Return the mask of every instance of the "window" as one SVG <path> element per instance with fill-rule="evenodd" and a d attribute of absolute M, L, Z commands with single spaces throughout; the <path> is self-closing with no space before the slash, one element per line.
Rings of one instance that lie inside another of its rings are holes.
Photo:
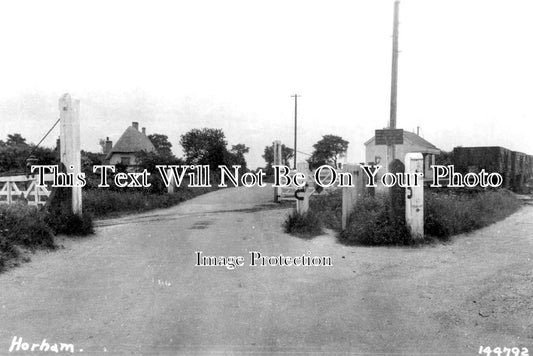
<path fill-rule="evenodd" d="M 130 164 L 130 157 L 126 157 L 124 156 L 122 157 L 121 158 L 121 163 L 122 165 L 126 165 L 129 166 Z"/>

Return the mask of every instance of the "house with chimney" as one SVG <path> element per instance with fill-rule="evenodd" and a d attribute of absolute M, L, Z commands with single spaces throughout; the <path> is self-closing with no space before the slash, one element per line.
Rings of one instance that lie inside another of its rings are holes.
<path fill-rule="evenodd" d="M 132 122 L 131 126 L 127 127 L 125 131 L 114 145 L 108 136 L 105 143 L 105 148 L 106 160 L 110 165 L 121 164 L 132 167 L 136 165 L 136 160 L 135 153 L 140 151 L 151 152 L 156 152 L 156 149 L 146 134 L 146 129 L 144 126 L 140 132 L 138 122 Z"/>

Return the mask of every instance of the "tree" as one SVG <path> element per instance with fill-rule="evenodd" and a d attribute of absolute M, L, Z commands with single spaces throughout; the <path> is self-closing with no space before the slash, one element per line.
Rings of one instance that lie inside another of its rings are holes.
<path fill-rule="evenodd" d="M 27 142 L 26 144 L 26 139 L 22 137 L 19 133 L 14 133 L 16 134 L 8 134 L 7 138 L 6 145 L 11 146 L 28 146 Z"/>
<path fill-rule="evenodd" d="M 339 136 L 333 135 L 324 135 L 323 138 L 313 145 L 314 151 L 308 161 L 311 168 L 315 168 L 325 164 L 331 165 L 337 167 L 338 162 L 339 158 L 345 154 L 348 148 L 349 142 L 343 139 Z"/>
<path fill-rule="evenodd" d="M 243 154 L 247 154 L 249 151 L 251 149 L 244 144 L 238 144 L 236 145 L 232 145 L 231 149 L 228 153 L 228 157 L 225 161 L 227 162 L 227 165 L 240 165 L 242 170 L 245 171 L 247 170 L 247 164 Z"/>
<path fill-rule="evenodd" d="M 204 129 L 193 129 L 186 133 L 181 135 L 180 144 L 183 148 L 185 159 L 187 164 L 208 164 L 216 168 L 218 164 L 223 164 L 223 158 L 227 143 L 223 131 L 220 129 L 202 128 Z"/>
<path fill-rule="evenodd" d="M 0 172 L 7 173 L 7 172 L 15 174 L 25 172 L 27 160 L 31 154 L 37 158 L 37 164 L 44 165 L 54 164 L 57 163 L 57 158 L 54 150 L 43 147 L 36 147 L 34 144 L 28 145 L 25 140 L 20 134 L 16 133 L 7 135 L 7 140 L 0 145 Z"/>
<path fill-rule="evenodd" d="M 266 163 L 266 174 L 272 174 L 273 170 L 272 166 L 274 163 L 274 157 L 273 146 L 271 145 L 265 147 L 263 157 Z M 282 164 L 288 166 L 290 165 L 289 160 L 293 158 L 294 154 L 294 150 L 282 144 Z"/>
<path fill-rule="evenodd" d="M 227 143 L 225 135 L 221 129 L 204 128 L 202 129 L 193 129 L 181 136 L 180 143 L 184 151 L 186 163 L 188 164 L 209 165 L 212 172 L 218 169 L 219 164 L 228 166 L 236 164 L 246 168 L 246 161 L 243 155 L 249 152 L 249 148 L 242 144 L 233 145 L 231 150 L 227 150 Z"/>
<path fill-rule="evenodd" d="M 182 165 L 184 162 L 172 155 L 162 155 L 158 152 L 152 152 L 140 151 L 135 153 L 137 166 L 136 168 L 138 172 L 142 172 L 145 168 L 150 174 L 148 180 L 151 185 L 148 189 L 149 192 L 158 194 L 166 192 L 167 190 L 159 173 L 159 170 L 155 167 L 158 165 Z"/>
<path fill-rule="evenodd" d="M 172 144 L 168 141 L 168 136 L 166 135 L 154 133 L 147 136 L 154 146 L 159 154 L 162 156 L 167 157 L 172 157 L 174 156 L 171 149 L 172 148 Z"/>

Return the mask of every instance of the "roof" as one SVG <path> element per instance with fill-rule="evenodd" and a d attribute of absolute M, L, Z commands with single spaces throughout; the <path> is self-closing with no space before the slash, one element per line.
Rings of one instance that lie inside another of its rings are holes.
<path fill-rule="evenodd" d="M 115 153 L 132 153 L 142 151 L 151 152 L 155 152 L 156 150 L 154 146 L 147 136 L 131 126 L 126 129 L 122 135 L 112 148 L 108 154 L 106 158 L 108 159 Z"/>
<path fill-rule="evenodd" d="M 437 147 L 418 135 L 414 133 L 407 131 L 403 130 L 403 135 L 404 141 L 408 141 L 413 144 L 425 147 L 426 148 L 433 150 L 439 150 Z M 364 143 L 365 145 L 369 145 L 375 141 L 375 136 L 374 136 Z"/>

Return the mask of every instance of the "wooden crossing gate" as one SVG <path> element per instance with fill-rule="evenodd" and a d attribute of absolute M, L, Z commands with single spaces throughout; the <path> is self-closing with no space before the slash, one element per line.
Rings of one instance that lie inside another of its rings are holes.
<path fill-rule="evenodd" d="M 50 185 L 53 180 L 53 174 L 46 174 L 44 177 L 45 183 L 49 183 L 45 187 L 41 186 L 37 186 L 37 183 L 39 176 L 29 176 L 23 175 L 0 177 L 0 204 L 7 204 L 20 203 L 37 206 L 41 206 L 45 205 L 51 193 Z"/>
<path fill-rule="evenodd" d="M 309 172 L 306 163 L 298 163 L 299 168 L 295 170 L 290 170 L 289 176 L 293 177 L 296 172 L 307 172 L 308 177 L 307 180 L 308 185 L 307 190 L 309 195 L 315 192 L 319 193 L 322 189 L 318 188 L 314 180 L 315 171 Z M 296 201 L 295 193 L 297 189 L 295 186 L 291 185 L 292 186 L 280 188 L 278 200 L 291 201 Z M 329 183 L 331 179 L 331 172 L 328 170 L 322 170 L 320 174 L 320 178 L 321 182 Z M 334 189 L 338 188 L 338 182 L 335 182 L 331 187 L 323 189 Z"/>

